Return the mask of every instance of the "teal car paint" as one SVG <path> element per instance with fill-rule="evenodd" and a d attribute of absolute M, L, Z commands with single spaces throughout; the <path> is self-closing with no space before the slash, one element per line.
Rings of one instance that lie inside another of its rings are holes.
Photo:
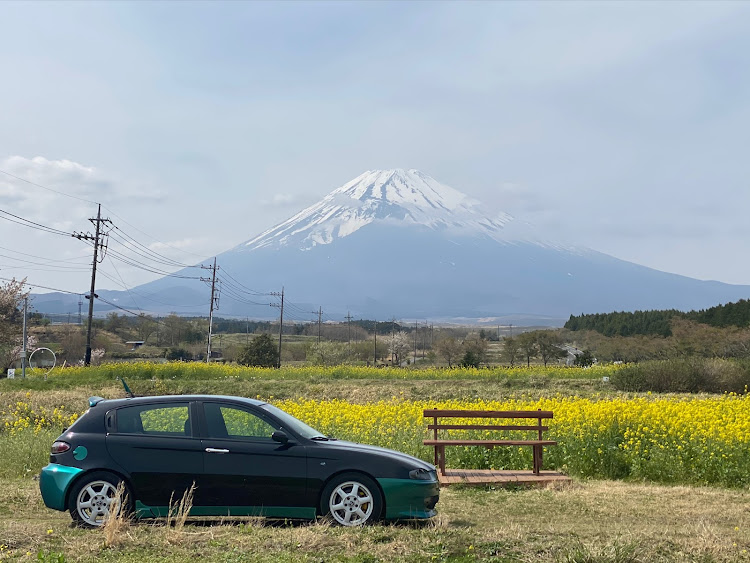
<path fill-rule="evenodd" d="M 71 483 L 83 470 L 79 468 L 51 463 L 43 468 L 41 472 L 39 482 L 41 494 L 45 505 L 49 508 L 62 511 L 66 510 L 66 495 Z"/>
<path fill-rule="evenodd" d="M 87 458 L 88 452 L 87 448 L 84 446 L 80 446 L 80 445 L 74 449 L 73 452 L 73 456 L 75 460 L 80 461 L 81 461 Z"/>
<path fill-rule="evenodd" d="M 439 496 L 439 484 L 437 480 L 398 479 L 391 478 L 381 478 L 376 480 L 381 487 L 387 500 L 385 519 L 401 519 L 430 518 L 436 515 L 435 504 Z"/>

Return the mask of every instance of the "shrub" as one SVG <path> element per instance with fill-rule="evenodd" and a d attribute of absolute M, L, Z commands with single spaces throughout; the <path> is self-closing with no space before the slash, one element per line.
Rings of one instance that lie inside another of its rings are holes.
<path fill-rule="evenodd" d="M 701 392 L 716 393 L 731 392 L 742 393 L 750 383 L 750 370 L 735 361 L 717 358 L 689 358 L 689 359 L 653 361 L 629 365 L 613 373 L 610 380 L 616 388 L 623 391 L 638 392 L 650 391 L 655 392 L 685 392 L 692 393 Z"/>

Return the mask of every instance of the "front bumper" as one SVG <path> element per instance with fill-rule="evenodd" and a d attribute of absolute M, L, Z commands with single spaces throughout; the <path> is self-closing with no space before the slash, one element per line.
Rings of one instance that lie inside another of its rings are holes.
<path fill-rule="evenodd" d="M 437 514 L 435 506 L 439 498 L 439 484 L 437 480 L 399 479 L 383 478 L 377 480 L 383 490 L 385 498 L 385 519 L 431 518 Z"/>
<path fill-rule="evenodd" d="M 71 483 L 83 470 L 79 468 L 51 463 L 45 467 L 41 471 L 39 483 L 41 494 L 45 505 L 49 508 L 62 511 L 66 510 L 66 503 L 65 503 L 67 492 Z"/>

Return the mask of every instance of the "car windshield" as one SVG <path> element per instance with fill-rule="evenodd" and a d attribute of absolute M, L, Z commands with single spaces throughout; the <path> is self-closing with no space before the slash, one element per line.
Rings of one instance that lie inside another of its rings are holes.
<path fill-rule="evenodd" d="M 309 439 L 325 437 L 323 433 L 311 427 L 282 410 L 270 404 L 263 404 L 262 408 L 280 420 L 284 426 L 292 430 L 299 435 L 307 439 Z"/>

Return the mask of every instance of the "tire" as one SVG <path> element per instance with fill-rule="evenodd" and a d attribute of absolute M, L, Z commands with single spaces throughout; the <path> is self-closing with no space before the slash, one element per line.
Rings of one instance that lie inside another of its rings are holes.
<path fill-rule="evenodd" d="M 118 485 L 123 482 L 117 475 L 106 471 L 96 471 L 85 475 L 75 483 L 69 494 L 68 501 L 69 512 L 76 525 L 87 528 L 97 528 L 103 526 L 111 511 L 116 513 L 121 509 L 127 514 L 130 510 L 130 493 L 126 485 L 124 485 L 123 498 L 117 505 L 112 506 L 116 501 L 116 493 Z"/>
<path fill-rule="evenodd" d="M 380 518 L 383 506 L 383 500 L 378 486 L 371 478 L 359 473 L 344 473 L 333 478 L 324 489 L 321 498 L 321 514 L 330 516 L 335 523 L 344 526 L 359 526 L 372 523 Z"/>

